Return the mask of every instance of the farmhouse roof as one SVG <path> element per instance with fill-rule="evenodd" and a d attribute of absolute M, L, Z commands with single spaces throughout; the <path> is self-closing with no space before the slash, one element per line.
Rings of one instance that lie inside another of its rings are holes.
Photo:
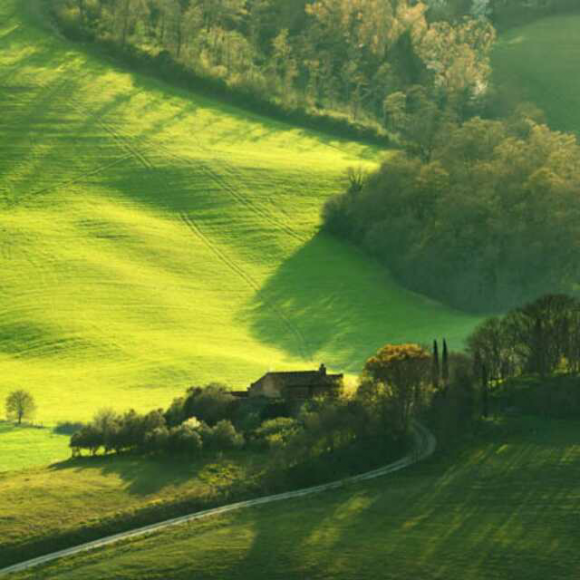
<path fill-rule="evenodd" d="M 279 384 L 286 387 L 300 387 L 309 386 L 315 384 L 326 384 L 330 386 L 343 379 L 344 374 L 327 374 L 326 368 L 323 364 L 318 371 L 300 371 L 278 372 L 268 372 L 260 381 L 268 377 L 272 378 Z"/>

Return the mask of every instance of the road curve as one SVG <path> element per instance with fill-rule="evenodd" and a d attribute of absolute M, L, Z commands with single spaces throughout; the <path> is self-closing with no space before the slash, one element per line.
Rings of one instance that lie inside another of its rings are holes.
<path fill-rule="evenodd" d="M 411 453 L 396 462 L 375 470 L 326 484 L 289 492 L 236 503 L 202 511 L 117 534 L 23 562 L 0 570 L 0 576 L 23 571 L 66 557 L 89 551 L 121 541 L 147 535 L 169 527 L 255 506 L 307 496 L 347 486 L 351 484 L 373 479 L 397 472 L 432 455 L 436 448 L 436 439 L 430 431 L 416 421 L 413 426 L 414 447 Z"/>

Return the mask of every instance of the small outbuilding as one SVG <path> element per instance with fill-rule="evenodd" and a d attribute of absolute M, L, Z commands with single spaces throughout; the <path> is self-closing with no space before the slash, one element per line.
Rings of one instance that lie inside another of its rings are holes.
<path fill-rule="evenodd" d="M 255 397 L 278 398 L 300 400 L 323 396 L 337 397 L 340 393 L 343 385 L 344 374 L 329 374 L 325 365 L 323 363 L 317 371 L 269 372 L 260 379 L 252 384 L 249 389 L 249 397 Z"/>

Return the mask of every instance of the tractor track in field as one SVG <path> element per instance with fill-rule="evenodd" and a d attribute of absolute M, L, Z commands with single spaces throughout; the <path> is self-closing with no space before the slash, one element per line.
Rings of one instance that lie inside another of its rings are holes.
<path fill-rule="evenodd" d="M 309 240 L 308 236 L 301 235 L 289 226 L 274 217 L 268 209 L 257 204 L 241 194 L 204 161 L 195 162 L 184 158 L 173 152 L 163 143 L 147 143 L 146 138 L 141 138 L 139 144 L 146 149 L 158 148 L 163 150 L 170 156 L 193 167 L 202 171 L 210 179 L 224 190 L 237 202 L 244 206 L 252 212 L 303 244 Z M 111 126 L 108 122 L 101 118 L 96 118 L 96 123 L 113 138 L 115 142 L 137 160 L 146 170 L 155 170 L 154 164 L 132 143 L 130 139 Z M 86 116 L 90 114 L 86 107 L 80 103 L 77 98 L 71 95 L 69 90 L 69 103 L 81 114 Z M 72 85 L 71 81 L 65 80 L 57 86 L 59 92 Z M 205 146 L 197 144 L 201 150 L 208 150 Z M 222 163 L 227 169 L 230 165 Z"/>
<path fill-rule="evenodd" d="M 413 448 L 409 454 L 397 461 L 381 468 L 368 472 L 329 483 L 308 488 L 259 498 L 210 509 L 106 537 L 101 539 L 78 546 L 35 558 L 0 570 L 0 576 L 21 572 L 64 558 L 92 551 L 127 540 L 147 536 L 171 527 L 199 521 L 213 516 L 217 516 L 258 506 L 268 504 L 316 495 L 324 492 L 348 487 L 352 485 L 386 476 L 398 472 L 432 456 L 436 450 L 437 442 L 433 434 L 426 428 L 418 422 L 413 423 L 413 435 L 414 443 Z"/>
<path fill-rule="evenodd" d="M 224 252 L 204 234 L 187 212 L 181 212 L 180 216 L 185 225 L 200 239 L 205 246 L 229 268 L 241 278 L 254 291 L 258 293 L 261 288 L 258 282 L 253 279 L 244 269 L 239 266 Z M 312 360 L 306 339 L 298 327 L 278 308 L 271 305 L 266 305 L 281 321 L 294 336 L 297 342 L 301 357 L 305 360 Z"/>
<path fill-rule="evenodd" d="M 270 223 L 278 229 L 281 230 L 293 238 L 302 243 L 309 241 L 308 237 L 299 234 L 289 226 L 275 218 L 268 209 L 255 203 L 240 193 L 228 183 L 229 182 L 211 168 L 207 162 L 201 161 L 193 161 L 185 158 L 169 150 L 167 146 L 160 144 L 159 148 L 164 150 L 170 156 L 185 164 L 203 172 L 210 179 L 224 190 L 237 202 L 244 206 L 253 213 Z M 204 146 L 199 149 L 205 150 Z"/>
<path fill-rule="evenodd" d="M 283 231 L 295 239 L 303 243 L 310 239 L 306 236 L 302 236 L 295 231 L 290 227 L 278 220 L 264 207 L 254 203 L 244 196 L 238 193 L 235 188 L 230 185 L 227 180 L 216 172 L 205 163 L 202 168 L 214 181 L 224 189 L 235 199 L 253 212 Z M 228 168 L 228 164 L 221 164 Z"/>
<path fill-rule="evenodd" d="M 82 181 L 86 178 L 96 175 L 113 167 L 119 165 L 134 157 L 130 154 L 126 154 L 125 156 L 117 158 L 109 163 L 88 171 L 87 172 L 83 172 L 68 180 L 19 196 L 17 201 L 13 205 L 60 189 L 67 186 L 74 185 Z"/>
<path fill-rule="evenodd" d="M 126 154 L 107 163 L 90 170 L 82 172 L 67 180 L 43 188 L 19 195 L 16 199 L 9 200 L 5 203 L 5 207 L 10 208 L 37 197 L 77 183 L 88 177 L 99 174 L 132 158 L 135 158 L 148 169 L 152 168 L 151 164 L 137 151 L 122 140 L 120 136 L 115 134 L 113 130 L 105 124 L 97 121 L 100 126 L 112 136 L 115 140 L 126 152 Z M 67 90 L 71 88 L 72 82 L 68 80 L 63 81 L 47 85 L 38 84 L 37 88 L 43 92 L 39 102 L 35 101 L 29 109 L 29 114 L 34 114 L 43 108 L 46 102 L 55 100 Z M 70 90 L 68 103 L 81 114 L 86 115 L 87 111 L 76 104 L 74 98 L 70 97 Z"/>
<path fill-rule="evenodd" d="M 203 233 L 199 227 L 187 212 L 180 212 L 181 219 L 187 226 L 202 242 L 207 248 L 231 270 L 241 278 L 254 292 L 259 292 L 261 288 L 259 283 L 252 278 L 243 268 L 238 265 Z M 281 224 L 265 211 L 260 212 L 255 204 L 248 201 L 224 180 L 201 161 L 199 167 L 191 162 L 186 163 L 200 169 L 212 180 L 225 190 L 237 201 L 276 225 L 301 242 L 305 241 L 297 233 Z M 127 138 L 111 127 L 103 119 L 97 119 L 97 123 L 112 136 L 116 143 L 126 150 L 148 170 L 155 170 L 154 166 L 137 148 L 130 144 Z M 270 305 L 268 306 L 294 336 L 297 341 L 300 355 L 304 360 L 312 360 L 307 341 L 300 330 L 279 308 Z M 166 145 L 160 144 L 150 144 L 149 148 L 157 147 L 164 150 L 167 154 L 176 159 L 184 162 L 183 158 L 171 152 Z M 84 114 L 88 114 L 81 104 L 75 103 L 75 109 Z M 143 146 L 146 140 L 142 140 Z"/>
<path fill-rule="evenodd" d="M 202 172 L 222 190 L 226 192 L 235 202 L 244 206 L 251 212 L 301 243 L 305 242 L 308 238 L 299 234 L 290 227 L 276 219 L 269 210 L 253 202 L 240 193 L 225 179 L 203 161 L 195 162 L 184 158 L 174 153 L 163 143 L 147 143 L 146 139 L 141 139 L 139 145 L 146 149 L 158 148 L 166 152 L 169 156 Z M 72 185 L 131 159 L 135 159 L 143 168 L 149 171 L 155 170 L 154 164 L 124 135 L 102 118 L 95 118 L 95 123 L 105 131 L 125 154 L 111 162 L 80 174 L 66 181 L 40 189 L 19 197 L 14 204 Z M 181 219 L 195 235 L 199 237 L 206 247 L 254 291 L 259 292 L 261 288 L 259 283 L 220 249 L 204 234 L 187 213 L 181 212 Z M 90 111 L 72 95 L 73 82 L 67 79 L 48 85 L 37 85 L 44 91 L 40 105 L 35 106 L 35 110 L 39 110 L 47 99 L 54 100 L 67 91 L 67 103 L 82 116 L 90 116 Z M 298 327 L 277 307 L 266 304 L 295 338 L 301 357 L 305 360 L 311 360 L 312 356 L 306 339 Z M 207 148 L 199 144 L 201 151 Z"/>
<path fill-rule="evenodd" d="M 146 156 L 135 147 L 130 141 L 130 139 L 115 129 L 102 119 L 99 116 L 96 120 L 97 125 L 110 135 L 115 142 L 131 156 L 137 160 L 146 170 L 154 170 L 154 164 L 148 160 Z M 85 106 L 80 103 L 77 98 L 71 96 L 71 105 L 82 115 L 87 116 L 89 113 Z"/>

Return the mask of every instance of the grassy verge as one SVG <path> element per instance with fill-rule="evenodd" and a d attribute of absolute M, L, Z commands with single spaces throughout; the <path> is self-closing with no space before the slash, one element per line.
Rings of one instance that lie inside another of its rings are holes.
<path fill-rule="evenodd" d="M 249 449 L 208 454 L 196 460 L 186 457 L 156 457 L 133 454 L 85 457 L 54 464 L 47 468 L 0 474 L 0 538 L 0 565 L 15 563 L 118 533 L 225 504 L 320 484 L 368 471 L 399 459 L 405 452 L 405 444 L 376 445 L 371 448 L 361 448 L 360 444 L 335 450 L 286 469 L 276 461 L 272 451 Z"/>
<path fill-rule="evenodd" d="M 490 426 L 489 431 L 460 452 L 437 457 L 389 479 L 286 504 L 266 506 L 186 526 L 60 562 L 15 578 L 50 578 L 189 579 L 331 579 L 406 579 L 414 577 L 429 580 L 445 578 L 513 580 L 575 579 L 580 562 L 577 514 L 580 507 L 580 492 L 576 483 L 580 474 L 579 423 L 522 418 Z"/>
<path fill-rule="evenodd" d="M 0 474 L 0 533 L 2 537 L 0 548 L 0 564 L 13 563 L 129 529 L 226 503 L 233 500 L 259 495 L 259 483 L 265 460 L 264 454 L 254 454 L 250 452 L 236 452 L 217 457 L 191 461 L 186 458 L 161 460 L 132 456 L 87 458 L 55 464 L 47 468 Z"/>

